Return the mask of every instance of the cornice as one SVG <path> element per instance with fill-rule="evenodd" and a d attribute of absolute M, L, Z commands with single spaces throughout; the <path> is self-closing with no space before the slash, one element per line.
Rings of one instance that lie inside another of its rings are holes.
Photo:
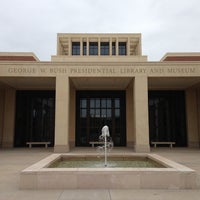
<path fill-rule="evenodd" d="M 101 67 L 123 67 L 121 66 L 128 67 L 185 67 L 183 66 L 187 67 L 191 66 L 196 67 L 200 67 L 200 62 L 136 62 L 132 63 L 122 62 L 98 62 L 78 63 L 70 62 L 72 63 L 66 62 L 0 62 L 0 66 L 5 66 L 3 67 L 10 66 L 32 66 L 36 67 L 35 66 L 41 67 L 39 66 L 45 67 L 43 66 L 56 67 L 60 66 L 65 67 L 96 67 L 94 66 Z"/>

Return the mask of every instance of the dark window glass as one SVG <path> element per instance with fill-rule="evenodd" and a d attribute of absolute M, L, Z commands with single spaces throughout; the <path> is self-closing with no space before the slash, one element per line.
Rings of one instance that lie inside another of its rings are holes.
<path fill-rule="evenodd" d="M 87 47 L 86 42 L 83 42 L 83 55 L 87 55 Z"/>
<path fill-rule="evenodd" d="M 111 99 L 107 99 L 107 108 L 111 108 Z"/>
<path fill-rule="evenodd" d="M 101 42 L 101 55 L 109 55 L 109 43 L 107 42 Z"/>
<path fill-rule="evenodd" d="M 106 108 L 106 99 L 102 99 L 101 102 L 101 106 L 102 108 Z"/>
<path fill-rule="evenodd" d="M 115 107 L 118 108 L 120 107 L 120 99 L 115 99 Z"/>
<path fill-rule="evenodd" d="M 83 118 L 87 116 L 87 110 L 85 109 L 81 109 L 81 117 Z"/>
<path fill-rule="evenodd" d="M 111 109 L 107 109 L 107 117 L 110 118 L 111 118 Z"/>
<path fill-rule="evenodd" d="M 119 55 L 126 55 L 126 42 L 119 42 Z"/>
<path fill-rule="evenodd" d="M 89 45 L 89 55 L 98 55 L 98 43 L 96 42 L 90 42 Z"/>
<path fill-rule="evenodd" d="M 55 95 L 54 91 L 30 91 L 24 90 L 26 91 L 16 91 L 16 113 L 15 117 L 16 124 L 15 128 L 14 147 L 25 147 L 27 141 L 31 141 L 35 142 L 42 141 L 50 141 L 52 147 L 54 144 L 54 138 L 55 110 Z"/>
<path fill-rule="evenodd" d="M 95 107 L 95 99 L 90 99 L 90 107 L 93 108 Z"/>
<path fill-rule="evenodd" d="M 96 116 L 94 117 L 100 117 L 100 109 L 96 109 Z"/>
<path fill-rule="evenodd" d="M 148 95 L 149 103 L 149 140 L 152 141 L 174 141 L 176 146 L 184 147 L 187 146 L 187 131 L 186 126 L 185 103 L 185 91 L 149 91 L 149 97 Z"/>
<path fill-rule="evenodd" d="M 101 112 L 101 117 L 106 118 L 106 109 L 102 109 Z"/>
<path fill-rule="evenodd" d="M 87 100 L 85 99 L 81 99 L 81 108 L 86 108 L 87 104 Z"/>
<path fill-rule="evenodd" d="M 112 55 L 116 55 L 116 47 L 115 42 L 112 42 Z"/>
<path fill-rule="evenodd" d="M 115 115 L 116 117 L 120 117 L 120 109 L 115 109 Z"/>
<path fill-rule="evenodd" d="M 72 42 L 72 55 L 80 55 L 80 42 Z"/>
<path fill-rule="evenodd" d="M 76 102 L 77 113 L 76 124 L 76 146 L 89 146 L 89 141 L 98 141 L 99 137 L 101 133 L 101 128 L 105 125 L 109 125 L 109 131 L 115 145 L 118 146 L 124 146 L 126 143 L 126 132 L 125 128 L 126 124 L 126 117 L 125 113 L 126 109 L 125 104 L 125 92 L 119 91 L 121 92 L 111 91 L 77 91 Z"/>
<path fill-rule="evenodd" d="M 96 99 L 96 108 L 100 108 L 100 99 Z"/>
<path fill-rule="evenodd" d="M 95 117 L 95 109 L 90 109 L 90 117 Z"/>

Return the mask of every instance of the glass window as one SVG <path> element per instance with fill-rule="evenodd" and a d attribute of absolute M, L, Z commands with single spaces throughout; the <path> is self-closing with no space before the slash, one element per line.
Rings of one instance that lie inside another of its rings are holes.
<path fill-rule="evenodd" d="M 107 117 L 110 118 L 111 118 L 111 109 L 107 109 Z"/>
<path fill-rule="evenodd" d="M 115 99 L 115 108 L 120 108 L 120 99 Z"/>
<path fill-rule="evenodd" d="M 83 42 L 83 55 L 87 55 L 87 43 L 85 42 Z"/>
<path fill-rule="evenodd" d="M 107 42 L 101 42 L 101 55 L 109 55 L 109 43 Z"/>
<path fill-rule="evenodd" d="M 107 108 L 111 108 L 111 99 L 107 99 Z"/>
<path fill-rule="evenodd" d="M 94 99 L 90 99 L 90 107 L 93 108 L 95 107 L 95 100 Z"/>
<path fill-rule="evenodd" d="M 87 110 L 85 109 L 81 109 L 81 117 L 83 118 L 87 116 Z"/>
<path fill-rule="evenodd" d="M 106 118 L 106 109 L 102 109 L 101 112 L 101 117 Z"/>
<path fill-rule="evenodd" d="M 119 42 L 119 55 L 126 55 L 126 42 Z"/>
<path fill-rule="evenodd" d="M 100 109 L 96 109 L 96 116 L 94 117 L 100 117 Z"/>
<path fill-rule="evenodd" d="M 106 108 L 106 99 L 102 99 L 101 102 L 101 106 L 102 108 Z"/>
<path fill-rule="evenodd" d="M 95 117 L 95 109 L 90 109 L 90 117 Z"/>
<path fill-rule="evenodd" d="M 100 108 L 100 99 L 96 99 L 96 108 Z"/>
<path fill-rule="evenodd" d="M 116 55 L 116 46 L 115 42 L 112 42 L 112 55 Z"/>
<path fill-rule="evenodd" d="M 87 100 L 85 99 L 81 99 L 80 102 L 80 107 L 82 108 L 86 108 L 87 104 Z"/>
<path fill-rule="evenodd" d="M 120 117 L 120 109 L 115 109 L 115 117 Z"/>
<path fill-rule="evenodd" d="M 72 55 L 80 55 L 80 42 L 72 42 Z"/>
<path fill-rule="evenodd" d="M 96 42 L 90 42 L 89 45 L 89 55 L 98 55 L 98 43 Z"/>

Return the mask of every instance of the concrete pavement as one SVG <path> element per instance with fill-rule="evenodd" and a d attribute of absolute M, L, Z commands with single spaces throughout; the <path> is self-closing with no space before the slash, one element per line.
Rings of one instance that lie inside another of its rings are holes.
<path fill-rule="evenodd" d="M 94 200 L 142 200 L 146 199 L 151 200 L 170 200 L 174 199 L 179 200 L 186 200 L 190 199 L 195 200 L 200 200 L 200 189 L 196 190 L 19 190 L 19 174 L 21 170 L 31 165 L 40 160 L 54 152 L 52 148 L 45 149 L 45 148 L 24 148 L 20 149 L 16 148 L 13 149 L 0 149 L 0 200 L 14 200 L 18 199 L 23 200 L 38 200 L 42 199 L 55 200 Z M 167 158 L 175 161 L 187 166 L 197 171 L 199 178 L 200 176 L 200 149 L 174 148 L 173 149 L 167 148 L 152 148 L 151 152 L 158 154 Z M 71 152 L 78 153 L 82 152 L 85 153 L 90 152 L 95 150 L 91 148 L 75 148 Z M 129 152 L 133 149 L 119 148 L 115 148 L 112 152 Z M 199 189 L 200 187 L 200 178 L 198 181 Z"/>

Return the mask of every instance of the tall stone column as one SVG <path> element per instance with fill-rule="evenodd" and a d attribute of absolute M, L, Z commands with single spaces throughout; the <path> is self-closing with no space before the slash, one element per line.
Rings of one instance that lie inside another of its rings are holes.
<path fill-rule="evenodd" d="M 109 38 L 109 56 L 112 56 L 112 38 Z"/>
<path fill-rule="evenodd" d="M 98 38 L 98 56 L 102 55 L 101 54 L 101 45 L 100 38 Z"/>
<path fill-rule="evenodd" d="M 116 56 L 120 55 L 119 54 L 119 42 L 117 37 L 116 39 Z"/>
<path fill-rule="evenodd" d="M 197 102 L 197 94 L 195 89 L 187 89 L 186 92 L 186 106 L 187 118 L 186 116 L 187 122 L 187 126 L 188 142 L 188 146 L 191 147 L 199 147 L 199 143 L 198 126 L 198 115 Z"/>
<path fill-rule="evenodd" d="M 81 37 L 80 40 L 80 56 L 83 56 L 83 41 Z"/>
<path fill-rule="evenodd" d="M 68 55 L 71 56 L 72 54 L 72 43 L 71 38 L 69 38 L 68 43 Z"/>
<path fill-rule="evenodd" d="M 15 117 L 15 97 L 16 93 L 15 89 L 11 88 L 6 88 L 5 93 L 4 115 L 3 124 L 3 130 L 2 143 L 2 147 L 13 147 L 14 141 Z"/>
<path fill-rule="evenodd" d="M 70 92 L 69 77 L 63 76 L 57 76 L 56 79 L 56 100 L 55 119 L 55 141 L 54 152 L 68 152 L 69 150 L 69 114 Z"/>
<path fill-rule="evenodd" d="M 126 46 L 127 50 L 126 55 L 129 56 L 130 56 L 130 38 L 128 37 Z"/>
<path fill-rule="evenodd" d="M 134 147 L 136 152 L 148 152 L 150 151 L 149 140 L 149 132 L 148 113 L 148 78 L 145 76 L 138 76 L 140 77 L 135 77 L 133 88 L 133 97 L 134 95 L 133 102 L 133 108 L 134 118 L 133 116 L 134 126 L 135 142 Z"/>

